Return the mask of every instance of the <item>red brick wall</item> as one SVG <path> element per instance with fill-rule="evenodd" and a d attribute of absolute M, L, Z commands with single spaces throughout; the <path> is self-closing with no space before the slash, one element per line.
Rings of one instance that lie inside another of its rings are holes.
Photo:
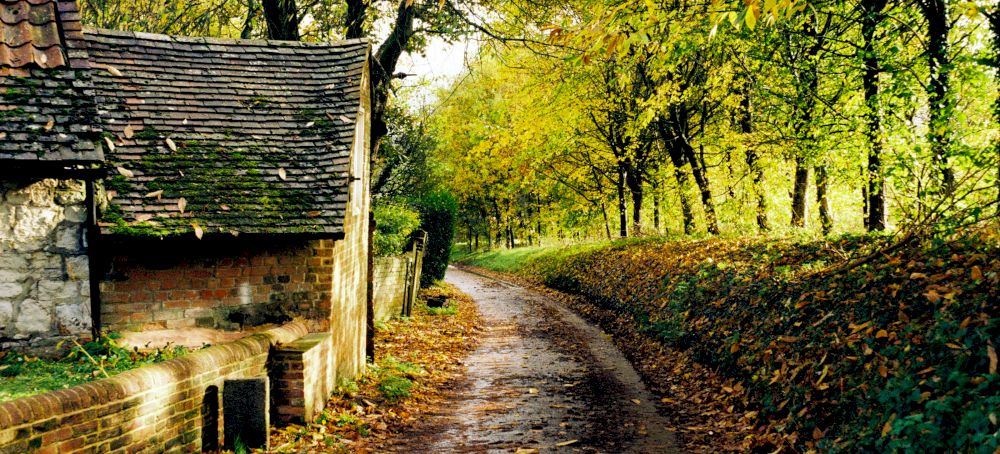
<path fill-rule="evenodd" d="M 266 365 L 270 349 L 278 343 L 290 343 L 306 334 L 306 324 L 295 322 L 230 343 L 198 351 L 167 362 L 130 371 L 102 380 L 0 404 L 0 452 L 76 453 L 117 452 L 200 452 L 205 448 L 222 446 L 223 420 L 221 398 L 225 379 L 259 377 L 266 375 Z"/>
<path fill-rule="evenodd" d="M 332 358 L 332 339 L 330 333 L 316 333 L 304 337 L 294 342 L 277 346 L 272 352 L 270 359 L 271 396 L 272 402 L 272 422 L 281 424 L 311 422 L 323 409 L 327 399 L 334 389 L 335 385 L 336 366 L 330 362 Z"/>
<path fill-rule="evenodd" d="M 105 250 L 131 252 L 111 257 L 105 280 L 101 282 L 102 324 L 106 330 L 137 330 L 186 328 L 195 326 L 215 328 L 238 328 L 239 317 L 229 318 L 229 312 L 251 313 L 252 317 L 243 316 L 242 322 L 256 325 L 254 317 L 280 313 L 303 317 L 312 321 L 310 328 L 313 332 L 329 328 L 332 287 L 335 240 L 305 240 L 289 242 L 270 239 L 237 239 L 220 245 L 208 240 L 203 242 L 173 241 L 106 245 Z"/>

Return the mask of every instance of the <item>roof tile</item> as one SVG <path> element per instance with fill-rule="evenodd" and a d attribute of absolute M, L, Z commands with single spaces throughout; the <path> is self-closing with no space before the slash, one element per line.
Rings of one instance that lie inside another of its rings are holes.
<path fill-rule="evenodd" d="M 85 44 L 82 40 L 75 0 L 0 0 L 0 164 L 0 170 L 17 173 L 20 167 L 41 165 L 62 167 L 93 164 L 103 160 L 102 149 L 98 143 L 100 131 L 95 122 L 97 116 L 89 71 L 85 71 L 87 58 Z M 68 53 L 71 66 L 66 67 Z M 60 37 L 60 23 L 64 36 Z"/>
<path fill-rule="evenodd" d="M 350 179 L 348 166 L 361 104 L 362 76 L 370 52 L 368 42 L 359 40 L 319 44 L 178 37 L 102 30 L 85 31 L 92 68 L 114 67 L 121 77 L 106 68 L 93 71 L 100 118 L 116 149 L 107 153 L 111 172 L 105 187 L 113 193 L 112 208 L 101 216 L 105 233 L 131 233 L 165 235 L 191 232 L 195 223 L 207 233 L 343 233 Z"/>
<path fill-rule="evenodd" d="M 58 11 L 56 7 L 56 0 L 1 0 L 0 6 L 0 67 L 22 68 L 33 64 L 43 68 L 57 68 L 66 64 L 61 43 L 58 22 Z"/>

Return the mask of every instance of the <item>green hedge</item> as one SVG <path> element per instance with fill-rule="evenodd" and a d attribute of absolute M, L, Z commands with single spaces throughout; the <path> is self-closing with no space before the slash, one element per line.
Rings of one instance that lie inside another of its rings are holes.
<path fill-rule="evenodd" d="M 421 228 L 428 233 L 428 242 L 426 246 L 421 275 L 421 283 L 422 287 L 428 287 L 435 281 L 443 279 L 448 265 L 455 228 L 457 208 L 457 201 L 449 192 L 437 191 L 429 194 L 416 201 L 415 205 L 420 213 Z"/>
<path fill-rule="evenodd" d="M 410 236 L 420 225 L 420 216 L 418 212 L 400 204 L 394 203 L 375 204 L 373 211 L 376 222 L 376 229 L 374 237 L 374 252 L 376 256 L 390 256 L 402 254 L 409 242 Z"/>

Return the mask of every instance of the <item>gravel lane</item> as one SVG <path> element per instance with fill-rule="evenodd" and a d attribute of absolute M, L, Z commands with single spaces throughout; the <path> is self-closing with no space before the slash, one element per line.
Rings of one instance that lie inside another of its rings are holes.
<path fill-rule="evenodd" d="M 446 402 L 433 413 L 424 417 L 410 432 L 402 435 L 393 451 L 434 453 L 459 452 L 537 452 L 672 453 L 678 452 L 669 421 L 658 413 L 655 400 L 622 354 L 602 332 L 550 298 L 527 289 L 449 267 L 447 281 L 475 299 L 486 326 L 480 345 L 465 361 L 468 373 L 464 381 L 456 386 Z"/>

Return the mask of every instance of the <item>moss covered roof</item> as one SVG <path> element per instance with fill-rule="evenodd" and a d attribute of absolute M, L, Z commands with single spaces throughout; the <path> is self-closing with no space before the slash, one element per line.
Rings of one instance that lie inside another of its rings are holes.
<path fill-rule="evenodd" d="M 103 160 L 89 68 L 79 13 L 74 0 L 0 0 L 0 171 L 17 172 L 21 165 L 44 165 L 66 167 L 90 166 Z"/>
<path fill-rule="evenodd" d="M 104 233 L 166 236 L 200 230 L 205 233 L 342 233 L 348 199 L 350 155 L 355 139 L 370 47 L 366 40 L 314 44 L 287 42 L 186 38 L 102 30 L 86 30 L 100 120 L 103 126 L 109 176 L 105 185 L 113 197 L 101 220 Z"/>

